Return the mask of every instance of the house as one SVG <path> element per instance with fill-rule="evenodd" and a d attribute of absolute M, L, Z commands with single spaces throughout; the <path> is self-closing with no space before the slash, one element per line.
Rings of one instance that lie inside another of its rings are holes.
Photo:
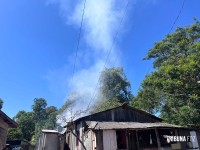
<path fill-rule="evenodd" d="M 42 133 L 39 139 L 38 150 L 60 150 L 60 145 L 61 147 L 59 136 L 59 132 L 55 130 L 48 130 L 44 129 L 46 130 L 42 130 Z"/>
<path fill-rule="evenodd" d="M 0 110 L 0 150 L 3 150 L 6 146 L 7 134 L 8 128 L 17 128 L 17 123 L 7 116 L 4 112 Z"/>
<path fill-rule="evenodd" d="M 44 129 L 43 128 L 42 133 L 39 139 L 38 146 L 37 145 L 36 150 L 66 150 L 70 149 L 66 146 L 68 146 L 66 142 L 66 137 L 65 132 L 66 134 L 66 129 L 65 129 L 61 132 L 56 131 L 58 130 L 50 130 Z"/>
<path fill-rule="evenodd" d="M 65 136 L 67 145 L 66 149 L 73 150 L 169 150 L 173 149 L 186 150 L 199 149 L 200 137 L 199 131 L 195 129 L 191 128 L 187 128 L 180 126 L 164 123 L 162 122 L 163 120 L 155 116 L 141 110 L 136 109 L 132 107 L 127 104 L 122 104 L 124 105 L 118 107 L 107 110 L 83 117 L 76 120 L 67 124 L 66 127 L 67 128 Z"/>

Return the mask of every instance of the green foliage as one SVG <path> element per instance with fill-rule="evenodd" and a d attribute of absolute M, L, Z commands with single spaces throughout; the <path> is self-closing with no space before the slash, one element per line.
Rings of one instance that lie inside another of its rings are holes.
<path fill-rule="evenodd" d="M 17 129 L 13 129 L 9 130 L 8 139 L 13 140 L 19 139 L 23 139 L 29 141 L 31 140 L 33 133 L 34 135 L 35 124 L 33 120 L 34 120 L 34 116 L 33 112 L 31 112 L 19 111 L 15 117 L 14 116 L 14 120 L 18 123 L 18 127 Z"/>
<path fill-rule="evenodd" d="M 19 111 L 17 115 L 14 118 L 14 119 L 18 124 L 21 131 L 23 135 L 23 139 L 24 139 L 28 141 L 30 141 L 32 137 L 32 134 L 34 134 L 35 125 L 34 120 L 34 113 L 32 112 Z"/>
<path fill-rule="evenodd" d="M 70 98 L 68 98 L 66 102 L 64 104 L 57 112 L 58 114 L 62 114 L 64 111 L 70 107 L 71 107 L 75 104 L 75 100 L 73 100 Z"/>
<path fill-rule="evenodd" d="M 103 111 L 109 109 L 123 105 L 122 104 L 122 103 L 116 100 L 111 100 L 109 101 L 105 101 L 101 102 L 95 106 L 95 110 L 93 110 L 89 113 L 93 114 L 94 113 Z"/>
<path fill-rule="evenodd" d="M 56 125 L 56 117 L 58 113 L 57 108 L 53 106 L 49 106 L 51 107 L 47 107 L 46 110 L 46 115 L 48 116 L 45 120 L 44 128 L 49 129 L 55 129 Z"/>
<path fill-rule="evenodd" d="M 37 141 L 41 133 L 42 129 L 54 129 L 56 126 L 56 122 L 57 108 L 53 106 L 47 107 L 47 104 L 45 99 L 41 98 L 35 98 L 34 100 L 34 104 L 32 106 L 33 111 L 34 115 L 35 125 L 35 131 L 34 136 L 35 142 Z"/>
<path fill-rule="evenodd" d="M 179 28 L 171 35 L 167 35 L 166 38 L 159 42 L 155 43 L 154 47 L 148 52 L 146 59 L 154 58 L 154 63 L 155 71 L 146 77 L 142 84 L 137 96 L 133 99 L 132 104 L 137 107 L 152 113 L 160 112 L 162 118 L 168 122 L 183 125 L 191 124 L 200 125 L 200 84 L 197 83 L 200 79 L 200 24 L 197 20 L 193 25 L 183 28 Z"/>
<path fill-rule="evenodd" d="M 126 77 L 122 68 L 108 68 L 110 69 L 106 69 L 103 71 L 102 72 L 100 80 L 100 95 L 101 99 L 99 103 L 96 105 L 94 110 L 91 111 L 93 112 L 101 111 L 118 106 L 125 102 L 129 102 L 131 100 L 132 94 L 131 96 L 131 91 L 130 84 Z"/>
<path fill-rule="evenodd" d="M 3 101 L 0 97 L 0 111 L 2 109 L 3 105 Z"/>
<path fill-rule="evenodd" d="M 42 98 L 35 98 L 34 100 L 34 104 L 32 105 L 32 109 L 34 113 L 35 120 L 40 120 L 41 121 L 45 120 L 46 116 L 46 110 L 45 110 L 47 105 L 46 100 Z"/>
<path fill-rule="evenodd" d="M 12 129 L 8 129 L 8 135 L 7 140 L 23 140 L 24 138 L 23 139 L 23 134 L 20 128 L 14 129 L 16 128 L 10 128 Z"/>
<path fill-rule="evenodd" d="M 102 73 L 100 80 L 100 91 L 103 96 L 104 99 L 109 100 L 117 99 L 120 103 L 121 102 L 129 101 L 131 97 L 130 86 L 130 84 L 125 75 L 122 68 L 108 68 L 110 69 L 105 69 Z"/>
<path fill-rule="evenodd" d="M 41 130 L 44 129 L 54 129 L 56 126 L 56 116 L 58 112 L 56 107 L 52 106 L 47 107 L 47 104 L 45 99 L 41 98 L 36 98 L 34 99 L 34 103 L 32 106 L 33 111 L 31 112 L 19 111 L 15 117 L 14 116 L 14 120 L 18 123 L 18 128 L 14 129 L 10 129 L 8 133 L 8 139 L 10 140 L 14 140 L 19 139 L 24 140 L 31 141 L 31 143 L 35 145 L 36 144 L 41 133 Z"/>

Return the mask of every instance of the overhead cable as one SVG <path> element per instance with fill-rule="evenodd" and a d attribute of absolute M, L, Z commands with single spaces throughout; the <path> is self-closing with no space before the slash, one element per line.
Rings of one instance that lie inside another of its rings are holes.
<path fill-rule="evenodd" d="M 177 16 L 172 25 L 172 26 L 169 31 L 168 34 L 170 34 L 173 29 L 181 14 L 185 4 L 186 0 L 183 0 L 181 7 Z"/>
<path fill-rule="evenodd" d="M 90 103 L 89 101 L 88 110 L 89 108 L 91 103 L 94 99 L 96 95 L 96 91 L 100 82 L 100 81 L 102 74 L 103 69 L 107 68 L 106 67 L 106 65 L 109 59 L 110 55 L 112 51 L 117 38 L 122 25 L 124 19 L 127 12 L 130 1 L 131 0 L 128 0 L 126 5 L 125 8 L 125 9 L 121 18 L 120 23 L 117 30 L 113 41 L 110 49 L 106 58 L 103 68 L 101 72 L 97 83 L 94 90 L 92 95 L 91 98 Z"/>

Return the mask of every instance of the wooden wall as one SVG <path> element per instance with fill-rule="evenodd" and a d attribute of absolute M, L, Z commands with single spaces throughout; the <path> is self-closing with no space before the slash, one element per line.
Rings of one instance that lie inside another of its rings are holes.
<path fill-rule="evenodd" d="M 148 114 L 140 112 L 141 111 L 134 110 L 130 108 L 124 107 L 120 107 L 106 111 L 94 114 L 82 118 L 77 122 L 82 121 L 107 121 L 124 122 L 142 122 L 142 123 L 160 122 L 161 120 Z"/>
<path fill-rule="evenodd" d="M 0 118 L 0 150 L 4 150 L 2 149 L 6 146 L 7 134 L 8 125 Z"/>
<path fill-rule="evenodd" d="M 42 133 L 42 135 L 39 140 L 39 142 L 38 149 L 41 150 L 60 150 L 60 142 L 59 135 L 54 133 Z"/>

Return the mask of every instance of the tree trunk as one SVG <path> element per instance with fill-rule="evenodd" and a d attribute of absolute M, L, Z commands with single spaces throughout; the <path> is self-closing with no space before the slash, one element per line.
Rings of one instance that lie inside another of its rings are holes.
<path fill-rule="evenodd" d="M 84 144 L 80 138 L 71 130 L 70 130 L 72 134 L 76 137 L 81 144 L 83 146 L 84 150 L 87 150 Z"/>

